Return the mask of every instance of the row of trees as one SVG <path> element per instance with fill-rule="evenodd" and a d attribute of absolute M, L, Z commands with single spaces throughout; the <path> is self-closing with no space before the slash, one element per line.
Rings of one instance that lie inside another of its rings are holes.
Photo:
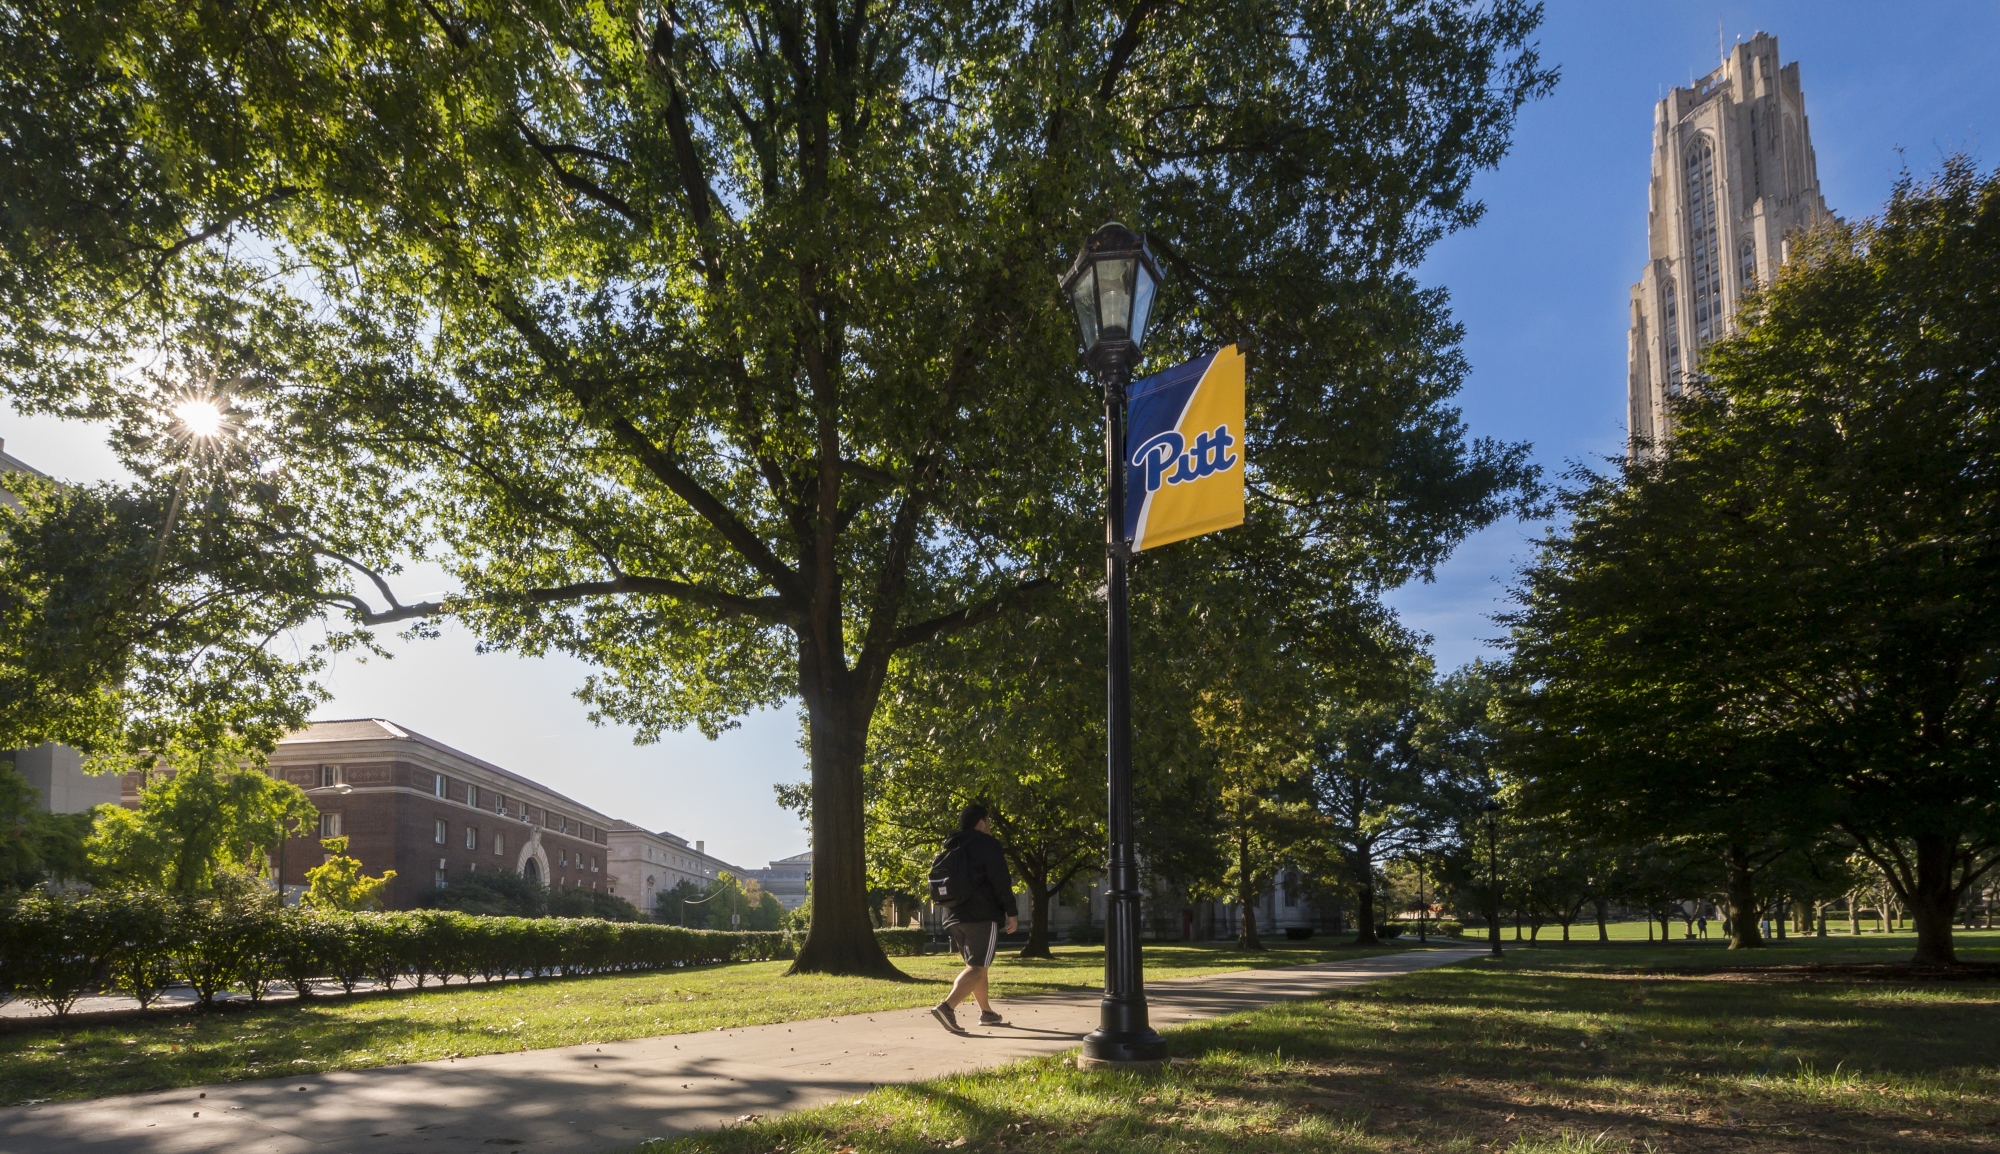
<path fill-rule="evenodd" d="M 1149 591 L 1133 633 L 1140 838 L 1145 871 L 1191 897 L 1242 906 L 1241 943 L 1259 946 L 1255 909 L 1283 870 L 1296 871 L 1319 902 L 1352 904 L 1365 941 L 1389 912 L 1375 900 L 1381 874 L 1392 861 L 1420 849 L 1449 857 L 1492 790 L 1495 678 L 1483 664 L 1437 679 L 1412 642 L 1383 615 L 1358 628 L 1311 628 L 1310 605 L 1280 606 L 1272 588 L 1244 590 L 1210 579 L 1181 604 L 1152 590 L 1194 580 L 1203 565 L 1256 547 L 1255 527 L 1200 559 L 1140 559 L 1134 581 Z M 973 631 L 896 665 L 872 735 L 867 781 L 871 878 L 879 894 L 916 905 L 931 860 L 964 804 L 977 800 L 994 810 L 995 832 L 1029 901 L 1027 956 L 1047 956 L 1053 898 L 1101 870 L 1103 850 L 1103 653 L 1086 639 L 1102 616 L 1101 601 L 1051 596 L 1020 622 Z M 779 791 L 793 807 L 803 806 L 804 790 Z"/>
<path fill-rule="evenodd" d="M 2000 862 L 2000 483 L 1994 419 L 2000 348 L 2000 178 L 1953 159 L 1930 182 L 1902 181 L 1880 218 L 1802 236 L 1776 282 L 1755 296 L 1674 402 L 1672 441 L 1644 447 L 1604 476 L 1580 471 L 1561 499 L 1566 518 L 1522 577 L 1505 661 L 1436 679 L 1394 623 L 1272 564 L 1259 526 L 1141 562 L 1134 570 L 1142 830 L 1149 869 L 1189 894 L 1241 903 L 1244 945 L 1256 944 L 1254 907 L 1281 867 L 1295 867 L 1356 909 L 1363 939 L 1371 935 L 1383 865 L 1419 857 L 1451 900 L 1476 911 L 1489 902 L 1479 851 L 1481 806 L 1497 799 L 1504 909 L 1538 928 L 1603 918 L 1613 903 L 1689 927 L 1713 897 L 1734 947 L 1758 947 L 1764 915 L 1839 903 L 1852 915 L 1875 884 L 1914 917 L 1919 963 L 1951 962 L 1953 920 Z M 973 632 L 894 662 L 873 737 L 868 797 L 877 884 L 909 890 L 962 802 L 985 800 L 1033 906 L 1030 952 L 1045 952 L 1048 896 L 1099 862 L 1101 666 L 1086 637 L 1095 604 L 1048 598 L 1026 624 Z"/>
<path fill-rule="evenodd" d="M 1766 873 L 1858 853 L 1915 915 L 1918 961 L 1951 962 L 1953 914 L 2000 860 L 2000 477 L 1995 471 L 2000 353 L 2000 179 L 1959 158 L 1926 183 L 1904 178 L 1879 219 L 1828 227 L 1795 245 L 1793 258 L 1738 317 L 1739 333 L 1709 349 L 1672 411 L 1674 433 L 1606 477 L 1582 477 L 1567 497 L 1569 520 L 1527 572 L 1511 616 L 1513 768 L 1527 812 L 1632 840 L 1699 836 L 1716 840 L 1725 869 L 1733 946 L 1757 946 L 1760 893 L 1790 888 L 1765 881 Z"/>

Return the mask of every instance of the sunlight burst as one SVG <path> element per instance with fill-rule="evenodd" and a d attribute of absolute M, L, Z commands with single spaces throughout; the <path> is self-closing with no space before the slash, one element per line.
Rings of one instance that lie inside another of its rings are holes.
<path fill-rule="evenodd" d="M 221 433 L 224 425 L 224 416 L 220 407 L 212 400 L 200 398 L 190 398 L 174 406 L 173 413 L 188 435 L 204 439 L 216 437 Z"/>

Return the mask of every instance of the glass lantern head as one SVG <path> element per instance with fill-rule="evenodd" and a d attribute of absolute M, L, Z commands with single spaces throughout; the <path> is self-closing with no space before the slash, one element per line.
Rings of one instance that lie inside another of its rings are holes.
<path fill-rule="evenodd" d="M 1091 235 L 1069 272 L 1062 278 L 1061 287 L 1076 313 L 1086 359 L 1095 362 L 1108 355 L 1129 362 L 1135 360 L 1146 336 L 1151 309 L 1162 276 L 1142 236 L 1115 222 L 1104 226 Z"/>

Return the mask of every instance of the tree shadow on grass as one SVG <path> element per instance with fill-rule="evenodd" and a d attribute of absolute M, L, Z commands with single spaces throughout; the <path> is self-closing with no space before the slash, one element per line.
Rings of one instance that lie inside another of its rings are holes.
<path fill-rule="evenodd" d="M 1737 986 L 1716 982 L 1538 973 L 1458 966 L 1180 1029 L 1169 1036 L 1177 1064 L 1158 1078 L 1071 1069 L 1063 1059 L 1041 1059 L 1000 1070 L 884 1089 L 853 1103 L 678 1143 L 680 1153 L 839 1150 L 868 1154 L 960 1147 L 968 1151 L 1306 1151 L 1418 1151 L 1552 1148 L 1565 1135 L 1602 1138 L 1596 1149 L 1794 1152 L 1971 1148 L 2000 1104 L 2000 1086 L 1983 1055 L 2000 1017 L 1994 1002 L 1979 996 L 1882 997 L 1883 991 L 1812 984 Z"/>

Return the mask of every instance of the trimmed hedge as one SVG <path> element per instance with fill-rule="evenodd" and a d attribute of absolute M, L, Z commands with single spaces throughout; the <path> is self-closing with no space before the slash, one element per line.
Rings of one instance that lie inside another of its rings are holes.
<path fill-rule="evenodd" d="M 666 925 L 563 918 L 492 917 L 437 910 L 378 913 L 332 913 L 280 908 L 273 899 L 187 900 L 151 892 L 29 893 L 0 899 L 0 1002 L 25 998 L 64 1018 L 82 996 L 98 993 L 125 994 L 148 1006 L 172 982 L 185 982 L 205 1005 L 225 990 L 242 990 L 256 1001 L 275 986 L 288 985 L 301 996 L 310 996 L 315 980 L 333 980 L 349 992 L 366 979 L 387 987 L 528 977 L 572 976 L 793 957 L 797 941 L 784 933 L 692 930 Z M 922 954 L 925 930 L 878 930 L 885 952 L 900 956 Z"/>
<path fill-rule="evenodd" d="M 922 956 L 931 931 L 921 928 L 897 928 L 893 929 L 876 929 L 876 936 L 886 954 L 890 956 Z"/>

